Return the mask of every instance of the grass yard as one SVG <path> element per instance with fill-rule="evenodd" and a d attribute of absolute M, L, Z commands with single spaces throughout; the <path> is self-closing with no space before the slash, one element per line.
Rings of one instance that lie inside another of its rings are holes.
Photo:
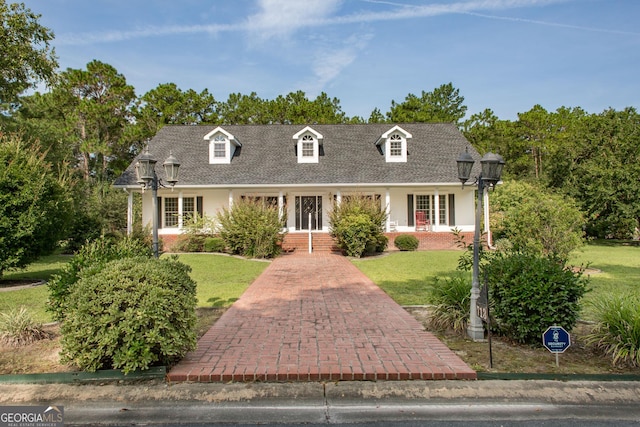
<path fill-rule="evenodd" d="M 195 253 L 191 254 L 180 254 L 178 260 L 192 267 L 191 277 L 197 284 L 198 307 L 205 308 L 230 306 L 264 270 L 269 265 L 266 261 L 249 260 L 218 254 Z"/>
<path fill-rule="evenodd" d="M 216 254 L 201 254 L 183 254 L 178 257 L 180 261 L 193 267 L 191 276 L 197 283 L 198 308 L 226 307 L 232 304 L 267 266 L 267 262 L 247 260 Z M 50 313 L 46 311 L 46 302 L 48 298 L 48 288 L 44 286 L 36 286 L 23 289 L 0 292 L 0 312 L 6 312 L 14 308 L 25 307 L 37 322 L 47 323 L 53 321 Z M 71 258 L 63 255 L 52 255 L 30 265 L 24 271 L 10 272 L 4 275 L 3 280 L 41 279 L 47 280 L 54 274 L 60 271 Z"/>
<path fill-rule="evenodd" d="M 14 308 L 25 307 L 37 322 L 47 323 L 52 320 L 51 314 L 46 311 L 45 304 L 48 298 L 48 290 L 46 286 L 37 286 L 24 289 L 8 291 L 0 293 L 0 312 L 6 312 Z M 44 257 L 35 263 L 28 266 L 25 270 L 6 272 L 3 277 L 3 281 L 30 279 L 48 280 L 61 269 L 71 258 L 66 255 L 52 255 Z"/>
<path fill-rule="evenodd" d="M 427 305 L 429 290 L 435 278 L 454 274 L 461 251 L 421 251 L 419 252 L 395 252 L 385 256 L 352 260 L 356 266 L 401 305 Z M 640 292 L 640 247 L 636 246 L 615 244 L 614 245 L 598 242 L 587 245 L 573 255 L 570 261 L 573 265 L 584 265 L 589 267 L 590 285 L 591 291 L 584 297 L 582 319 L 592 321 L 591 301 L 596 301 L 605 295 L 636 293 Z"/>
<path fill-rule="evenodd" d="M 357 259 L 352 261 L 359 269 L 393 298 L 397 302 L 401 305 L 422 305 L 427 304 L 429 289 L 435 278 L 450 275 L 455 271 L 461 251 L 414 251 L 412 252 L 393 252 L 385 256 L 369 258 Z"/>

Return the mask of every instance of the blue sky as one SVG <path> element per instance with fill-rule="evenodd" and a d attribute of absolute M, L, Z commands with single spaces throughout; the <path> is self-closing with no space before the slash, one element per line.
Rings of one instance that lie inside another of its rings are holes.
<path fill-rule="evenodd" d="M 225 101 L 230 93 L 256 94 L 266 100 L 302 89 L 311 100 L 322 92 L 339 99 L 343 111 L 349 116 L 359 115 L 366 119 L 375 107 L 388 112 L 392 100 L 402 102 L 409 93 L 420 95 L 450 81 L 460 91 L 471 115 L 490 107 L 499 118 L 512 120 L 538 103 L 551 112 L 561 106 L 580 107 L 594 114 L 609 108 L 640 107 L 640 1 L 632 0 L 178 0 L 22 0 L 31 10 L 42 15 L 40 22 L 56 33 L 54 44 L 61 68 L 84 68 L 93 58 L 114 66 L 141 95 L 161 83 L 173 82 L 183 90 L 208 90 L 220 101 Z"/>

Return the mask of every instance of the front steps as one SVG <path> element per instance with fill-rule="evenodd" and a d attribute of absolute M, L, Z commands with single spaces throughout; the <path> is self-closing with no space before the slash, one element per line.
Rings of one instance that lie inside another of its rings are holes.
<path fill-rule="evenodd" d="M 287 233 L 285 236 L 282 245 L 283 252 L 309 252 L 309 232 L 304 233 Z M 335 252 L 340 252 L 333 239 L 329 233 L 317 232 L 311 232 L 312 242 L 312 252 L 319 252 L 328 253 Z"/>

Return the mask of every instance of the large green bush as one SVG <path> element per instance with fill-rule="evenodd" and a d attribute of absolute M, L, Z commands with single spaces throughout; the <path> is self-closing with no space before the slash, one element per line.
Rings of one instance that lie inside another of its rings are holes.
<path fill-rule="evenodd" d="M 103 237 L 96 240 L 86 243 L 80 250 L 62 270 L 59 274 L 54 275 L 48 283 L 49 297 L 47 309 L 52 312 L 55 319 L 59 321 L 64 320 L 66 312 L 66 300 L 73 287 L 79 279 L 82 270 L 90 267 L 95 269 L 104 266 L 107 262 L 118 259 L 144 256 L 149 258 L 153 256 L 151 247 L 144 241 L 129 238 L 117 239 Z"/>
<path fill-rule="evenodd" d="M 592 331 L 587 337 L 587 342 L 612 357 L 613 364 L 628 364 L 632 366 L 640 366 L 640 297 L 636 294 L 620 296 L 611 296 L 594 302 L 596 319 L 596 325 Z"/>
<path fill-rule="evenodd" d="M 568 196 L 554 193 L 542 187 L 519 181 L 506 181 L 504 185 L 490 193 L 492 210 L 491 221 L 492 234 L 495 239 L 507 239 L 515 250 L 539 253 L 545 255 L 565 258 L 575 249 L 583 245 L 584 228 L 586 221 L 576 202 Z"/>
<path fill-rule="evenodd" d="M 343 198 L 341 202 L 335 204 L 329 215 L 330 231 L 336 242 L 337 246 L 349 256 L 360 257 L 368 253 L 375 253 L 385 251 L 389 240 L 384 234 L 384 228 L 388 214 L 381 208 L 380 201 L 370 197 L 361 195 L 357 195 Z"/>
<path fill-rule="evenodd" d="M 549 326 L 560 325 L 571 331 L 577 320 L 580 310 L 580 300 L 587 291 L 588 278 L 584 277 L 581 271 L 575 271 L 558 258 L 529 253 L 515 252 L 506 252 L 493 255 L 486 268 L 492 302 L 492 315 L 495 319 L 498 332 L 518 342 L 541 345 L 541 335 Z"/>
<path fill-rule="evenodd" d="M 0 128 L 0 278 L 6 270 L 23 268 L 43 255 L 49 254 L 56 248 L 59 241 L 64 237 L 71 218 L 72 202 L 69 190 L 72 182 L 64 175 L 57 171 L 46 161 L 45 156 L 37 145 L 29 147 L 16 135 L 5 134 Z"/>
<path fill-rule="evenodd" d="M 121 369 L 125 374 L 137 369 L 146 369 L 154 365 L 171 365 L 196 346 L 195 324 L 196 284 L 189 276 L 190 267 L 172 259 L 128 258 L 109 262 L 99 269 L 86 269 L 80 273 L 81 278 L 71 290 L 68 299 L 66 318 L 61 327 L 62 359 L 64 363 L 72 363 L 81 369 L 91 371 L 102 369 Z"/>
<path fill-rule="evenodd" d="M 232 253 L 254 258 L 269 258 L 277 256 L 281 252 L 282 231 L 283 225 L 279 213 L 278 207 L 264 203 L 262 199 L 246 198 L 235 201 L 231 209 L 223 209 L 217 216 L 219 236 L 225 241 L 227 247 Z"/>

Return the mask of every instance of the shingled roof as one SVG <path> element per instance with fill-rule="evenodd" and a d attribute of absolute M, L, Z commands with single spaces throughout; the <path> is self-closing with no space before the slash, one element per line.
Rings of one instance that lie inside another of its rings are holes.
<path fill-rule="evenodd" d="M 398 125 L 413 136 L 408 141 L 407 163 L 388 163 L 376 144 L 382 134 L 393 128 L 396 124 L 374 124 L 308 125 L 323 136 L 323 150 L 317 163 L 298 163 L 293 136 L 307 125 L 226 125 L 219 126 L 234 136 L 242 145 L 237 151 L 229 164 L 209 164 L 209 142 L 202 138 L 218 126 L 164 126 L 149 143 L 149 151 L 158 160 L 157 169 L 158 176 L 162 177 L 161 165 L 171 152 L 181 163 L 178 186 L 218 187 L 320 185 L 352 185 L 356 186 L 379 185 L 459 183 L 457 176 L 456 159 L 466 148 L 477 161 L 480 157 L 454 124 L 411 123 Z M 136 159 L 113 185 L 120 187 L 137 186 L 134 166 Z"/>

